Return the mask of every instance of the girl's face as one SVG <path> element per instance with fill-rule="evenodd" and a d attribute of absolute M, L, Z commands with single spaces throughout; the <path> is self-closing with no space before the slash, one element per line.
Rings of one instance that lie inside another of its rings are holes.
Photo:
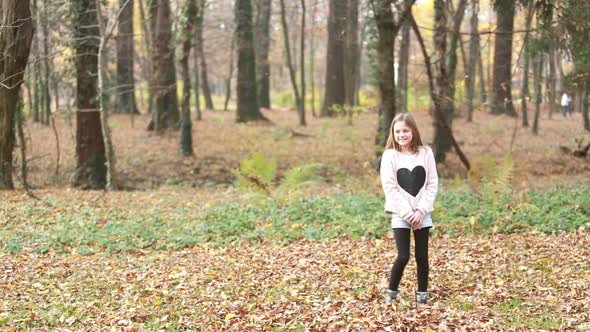
<path fill-rule="evenodd" d="M 395 123 L 393 128 L 394 138 L 397 143 L 404 151 L 411 146 L 410 145 L 413 139 L 413 133 L 410 127 L 404 121 L 400 121 Z"/>

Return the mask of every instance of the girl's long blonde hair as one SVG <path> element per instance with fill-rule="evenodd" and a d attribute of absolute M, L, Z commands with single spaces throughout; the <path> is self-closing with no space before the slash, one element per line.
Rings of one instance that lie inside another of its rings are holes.
<path fill-rule="evenodd" d="M 400 113 L 394 117 L 389 130 L 389 135 L 384 149 L 390 149 L 394 148 L 398 151 L 401 151 L 401 146 L 395 141 L 394 136 L 394 125 L 399 122 L 403 122 L 411 129 L 413 138 L 410 144 L 410 148 L 413 152 L 417 152 L 419 148 L 423 145 L 419 131 L 415 120 L 413 116 L 409 113 Z"/>

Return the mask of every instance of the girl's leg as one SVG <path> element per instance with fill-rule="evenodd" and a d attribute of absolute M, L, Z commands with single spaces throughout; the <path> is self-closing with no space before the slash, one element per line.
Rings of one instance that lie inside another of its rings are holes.
<path fill-rule="evenodd" d="M 398 252 L 397 258 L 392 267 L 389 286 L 389 290 L 397 291 L 404 269 L 407 264 L 409 260 L 410 250 L 409 251 L 410 243 L 410 230 L 403 228 L 393 228 L 395 240 Z"/>
<path fill-rule="evenodd" d="M 418 288 L 418 292 L 426 292 L 428 288 L 428 279 L 429 271 L 428 252 L 429 232 L 430 226 L 425 228 L 419 229 L 414 231 L 415 245 L 415 257 L 417 266 Z"/>

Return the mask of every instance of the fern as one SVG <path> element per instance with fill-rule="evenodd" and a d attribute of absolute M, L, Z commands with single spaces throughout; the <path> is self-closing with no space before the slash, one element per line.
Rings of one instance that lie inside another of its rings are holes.
<path fill-rule="evenodd" d="M 304 186 L 317 183 L 323 181 L 323 177 L 320 175 L 320 171 L 323 169 L 323 165 L 318 163 L 314 163 L 312 164 L 308 164 L 292 168 L 285 172 L 284 178 L 279 188 L 283 190 L 289 190 L 298 189 Z"/>
<path fill-rule="evenodd" d="M 259 153 L 253 153 L 250 159 L 245 160 L 240 163 L 240 168 L 233 171 L 238 187 L 245 189 L 249 189 L 257 191 L 262 191 L 268 194 L 270 194 L 273 187 L 273 182 L 276 176 L 277 164 L 275 160 L 267 160 Z"/>

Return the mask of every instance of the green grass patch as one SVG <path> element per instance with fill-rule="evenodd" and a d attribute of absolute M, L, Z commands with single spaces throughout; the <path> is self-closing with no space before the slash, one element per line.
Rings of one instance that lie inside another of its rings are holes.
<path fill-rule="evenodd" d="M 24 251 L 42 254 L 49 251 L 70 252 L 86 255 L 102 252 L 110 253 L 149 248 L 164 250 L 174 250 L 199 244 L 225 245 L 239 241 L 285 243 L 304 238 L 318 240 L 346 237 L 354 239 L 382 237 L 389 229 L 389 219 L 383 212 L 383 199 L 380 195 L 364 194 L 341 194 L 329 197 L 278 194 L 271 196 L 254 196 L 250 201 L 234 202 L 204 210 L 181 208 L 167 208 L 167 202 L 159 202 L 148 208 L 144 205 L 105 208 L 78 201 L 61 201 L 51 196 L 45 199 L 48 205 L 30 200 L 17 206 L 7 206 L 0 208 L 3 218 L 0 222 L 0 250 L 12 254 Z M 581 187 L 546 191 L 531 191 L 525 201 L 513 202 L 510 194 L 497 196 L 499 201 L 492 202 L 481 194 L 466 190 L 444 191 L 440 193 L 433 216 L 436 233 L 456 234 L 535 231 L 552 233 L 590 227 L 590 187 Z"/>

